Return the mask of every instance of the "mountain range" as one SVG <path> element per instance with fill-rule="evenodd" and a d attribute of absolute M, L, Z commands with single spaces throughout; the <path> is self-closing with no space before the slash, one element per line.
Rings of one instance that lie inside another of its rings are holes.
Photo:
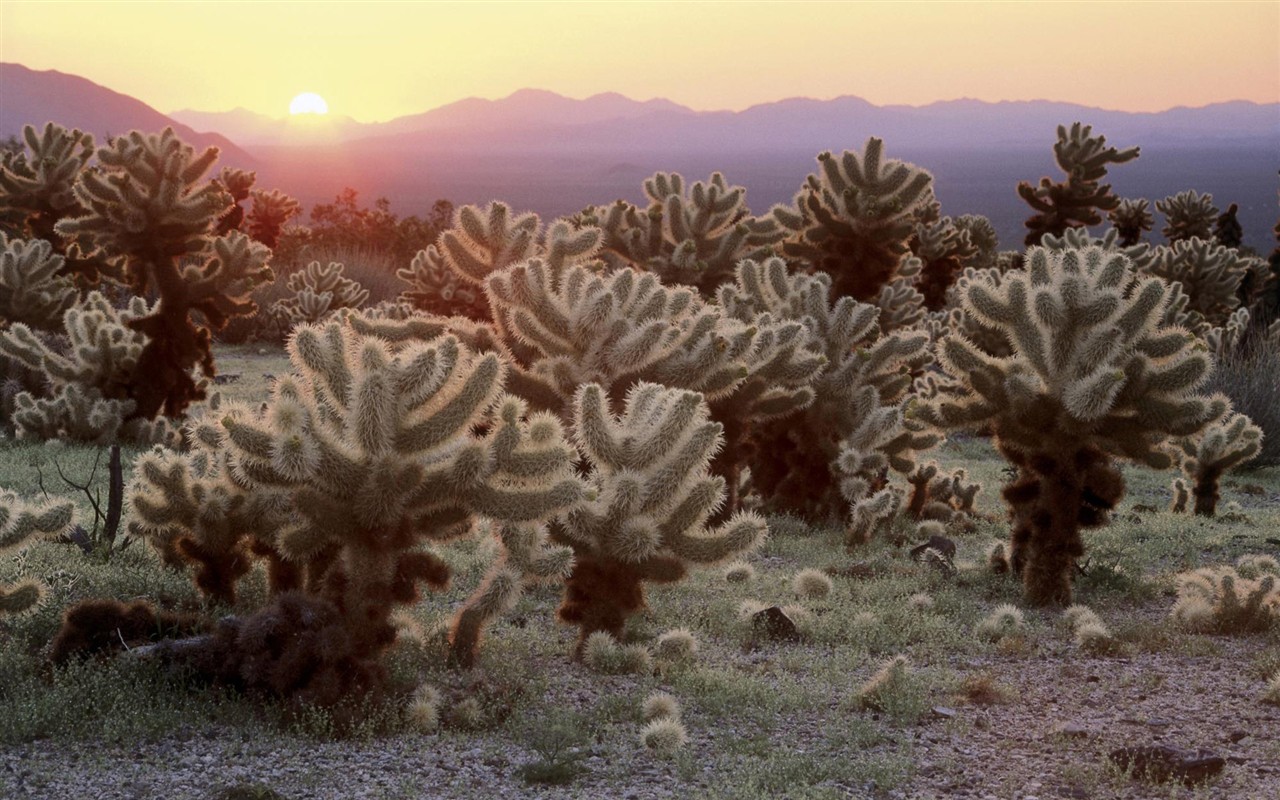
<path fill-rule="evenodd" d="M 887 157 L 909 160 L 931 170 L 945 214 L 980 213 L 993 219 L 1005 247 L 1018 246 L 1027 209 L 1013 190 L 1018 181 L 1059 174 L 1051 153 L 1057 125 L 1081 120 L 1118 146 L 1141 145 L 1142 157 L 1113 169 L 1109 178 L 1119 195 L 1157 199 L 1189 187 L 1212 193 L 1220 206 L 1238 203 L 1247 243 L 1269 251 L 1269 230 L 1276 218 L 1276 176 L 1280 163 L 1280 105 L 1238 101 L 1152 113 L 1122 112 L 1048 101 L 991 102 L 963 99 L 920 106 L 876 105 L 857 97 L 786 99 L 737 111 L 698 111 L 667 100 L 636 101 L 611 92 L 579 100 L 528 88 L 498 100 L 472 98 L 385 122 L 363 123 L 344 116 L 276 119 L 242 109 L 224 112 L 182 110 L 165 115 L 136 100 L 75 76 L 0 63 L 0 137 L 16 133 L 24 123 L 52 120 L 102 135 L 171 125 L 192 144 L 220 146 L 224 163 L 258 170 L 260 185 L 278 187 L 308 204 L 330 200 L 347 185 L 369 199 L 385 195 L 400 213 L 423 213 L 437 197 L 460 203 L 503 199 L 520 208 L 554 216 L 618 198 L 641 201 L 641 181 L 655 170 L 674 170 L 699 179 L 718 169 L 746 188 L 757 214 L 775 202 L 789 202 L 822 150 L 859 149 L 870 135 L 885 139 Z"/>

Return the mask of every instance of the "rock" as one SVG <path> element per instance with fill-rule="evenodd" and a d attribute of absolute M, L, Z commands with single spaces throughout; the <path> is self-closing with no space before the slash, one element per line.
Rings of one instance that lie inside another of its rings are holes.
<path fill-rule="evenodd" d="M 772 606 L 755 613 L 752 618 L 753 629 L 758 633 L 773 639 L 780 640 L 794 641 L 800 639 L 800 633 L 796 624 L 784 610 L 777 606 Z"/>
<path fill-rule="evenodd" d="M 936 706 L 931 709 L 931 712 L 935 717 L 945 719 L 954 719 L 957 715 L 957 711 L 953 708 L 941 706 Z"/>
<path fill-rule="evenodd" d="M 918 561 L 922 559 L 926 550 L 933 549 L 945 556 L 949 560 L 953 560 L 957 551 L 956 543 L 947 537 L 935 534 L 931 536 L 927 542 L 912 549 L 910 555 L 912 559 Z"/>
<path fill-rule="evenodd" d="M 1232 743 L 1237 743 L 1251 735 L 1246 731 L 1240 730 L 1236 730 L 1227 735 L 1227 740 Z"/>
<path fill-rule="evenodd" d="M 877 571 L 865 562 L 858 562 L 844 567 L 830 567 L 826 568 L 825 572 L 832 577 L 841 577 L 857 579 L 868 579 L 873 578 L 877 575 Z"/>
<path fill-rule="evenodd" d="M 223 373 L 214 376 L 214 382 L 218 385 L 223 385 L 237 382 L 241 377 L 241 373 Z"/>
<path fill-rule="evenodd" d="M 1222 772 L 1226 763 L 1223 757 L 1205 750 L 1184 750 L 1165 745 L 1123 746 L 1110 752 L 1108 759 L 1120 769 L 1129 771 L 1133 777 L 1149 782 L 1156 783 L 1177 780 L 1189 786 L 1204 782 Z"/>
<path fill-rule="evenodd" d="M 1051 732 L 1054 735 L 1062 736 L 1068 738 L 1087 738 L 1093 735 L 1093 732 L 1083 725 L 1076 722 L 1063 722 L 1054 725 Z"/>

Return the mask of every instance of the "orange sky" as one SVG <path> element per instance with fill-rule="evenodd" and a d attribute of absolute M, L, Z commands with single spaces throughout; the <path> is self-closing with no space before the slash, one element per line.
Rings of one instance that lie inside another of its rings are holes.
<path fill-rule="evenodd" d="M 164 113 L 186 107 L 214 111 L 240 106 L 275 116 L 285 115 L 291 97 L 308 90 L 324 96 L 332 112 L 369 122 L 421 111 L 468 96 L 498 98 L 524 87 L 547 88 L 576 98 L 611 90 L 639 99 L 662 96 L 699 109 L 734 109 L 796 95 L 825 98 L 852 93 L 878 104 L 919 104 L 962 97 L 996 100 L 1045 98 L 1124 110 L 1147 111 L 1233 99 L 1280 102 L 1280 2 L 921 2 L 865 3 L 681 2 L 251 2 L 73 2 L 0 0 L 0 60 L 76 74 L 143 100 Z"/>

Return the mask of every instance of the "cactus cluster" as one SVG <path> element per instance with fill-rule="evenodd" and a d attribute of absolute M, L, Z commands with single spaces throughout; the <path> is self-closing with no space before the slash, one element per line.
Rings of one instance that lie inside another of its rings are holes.
<path fill-rule="evenodd" d="M 13 492 L 0 490 L 0 556 L 17 551 L 40 538 L 50 538 L 66 532 L 73 523 L 74 503 L 62 501 L 54 501 L 37 504 L 26 503 Z M 41 602 L 47 589 L 37 580 L 29 579 L 13 584 L 0 584 L 0 620 L 29 610 Z"/>
<path fill-rule="evenodd" d="M 64 274 L 65 259 L 54 252 L 51 242 L 38 239 L 29 240 L 9 239 L 0 233 L 0 320 L 4 323 L 21 323 L 37 330 L 54 330 L 60 326 L 64 314 L 80 297 L 73 281 Z"/>
<path fill-rule="evenodd" d="M 1182 574 L 1178 578 L 1178 599 L 1171 612 L 1172 617 L 1189 630 L 1202 633 L 1235 634 L 1266 631 L 1280 625 L 1280 570 L 1273 559 L 1263 562 L 1260 569 L 1248 556 L 1243 556 L 1235 568 L 1228 566 L 1209 567 Z"/>
<path fill-rule="evenodd" d="M 1244 414 L 1231 413 L 1212 423 L 1193 436 L 1178 439 L 1176 443 L 1182 452 L 1182 470 L 1190 482 L 1190 491 L 1194 498 L 1194 514 L 1214 517 L 1220 496 L 1219 485 L 1222 476 L 1231 469 L 1246 463 L 1261 451 L 1263 432 Z M 1175 497 L 1175 510 L 1185 510 L 1186 499 L 1179 503 Z M 1175 486 L 1175 496 L 1181 494 Z"/>
<path fill-rule="evenodd" d="M 1127 199 L 1120 199 L 1116 207 L 1108 213 L 1108 218 L 1118 235 L 1117 243 L 1123 248 L 1141 244 L 1144 233 L 1152 230 L 1154 220 L 1150 212 L 1150 202 L 1145 199 Z"/>
<path fill-rule="evenodd" d="M 41 440 L 60 439 L 101 444 L 124 440 L 145 444 L 172 441 L 177 432 L 164 420 L 150 420 L 137 415 L 136 389 L 147 382 L 141 363 L 148 339 L 134 324 L 153 315 L 155 308 L 136 296 L 125 309 L 116 309 L 105 296 L 96 291 L 64 312 L 62 324 L 63 339 L 52 338 L 19 322 L 0 332 L 0 355 L 45 377 L 46 387 L 21 391 L 13 399 L 12 423 L 19 437 Z"/>

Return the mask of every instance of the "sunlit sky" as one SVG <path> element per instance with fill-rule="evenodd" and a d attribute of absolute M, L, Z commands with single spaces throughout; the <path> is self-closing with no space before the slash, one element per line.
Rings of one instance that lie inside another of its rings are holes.
<path fill-rule="evenodd" d="M 793 96 L 824 98 L 852 94 L 879 104 L 920 104 L 963 97 L 994 100 L 1052 99 L 1122 110 L 1150 111 L 1229 100 L 1280 101 L 1280 2 L 846 2 L 439 2 L 73 2 L 0 0 L 0 60 L 76 74 L 142 100 L 164 113 L 185 108 L 216 112 L 238 107 L 284 117 L 291 99 L 304 90 L 322 95 L 332 112 L 371 122 L 419 112 L 469 96 L 499 98 L 529 86 L 576 97 L 612 90 L 640 100 L 661 96 L 698 109 L 734 109 Z"/>

